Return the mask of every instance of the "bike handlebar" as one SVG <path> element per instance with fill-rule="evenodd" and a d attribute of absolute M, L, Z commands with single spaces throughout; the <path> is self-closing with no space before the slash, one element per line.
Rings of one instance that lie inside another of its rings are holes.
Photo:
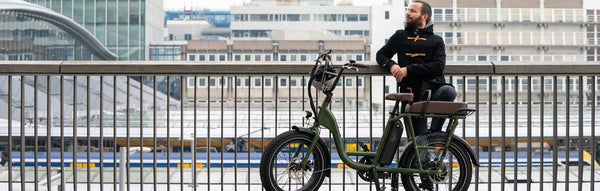
<path fill-rule="evenodd" d="M 369 68 L 369 65 L 361 63 L 354 63 L 352 64 L 351 65 L 351 66 L 359 68 Z"/>

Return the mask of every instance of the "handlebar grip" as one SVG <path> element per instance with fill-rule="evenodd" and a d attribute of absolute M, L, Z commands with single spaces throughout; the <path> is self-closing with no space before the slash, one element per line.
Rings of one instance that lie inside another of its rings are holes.
<path fill-rule="evenodd" d="M 352 66 L 360 68 L 369 68 L 369 65 L 360 63 L 353 63 Z"/>

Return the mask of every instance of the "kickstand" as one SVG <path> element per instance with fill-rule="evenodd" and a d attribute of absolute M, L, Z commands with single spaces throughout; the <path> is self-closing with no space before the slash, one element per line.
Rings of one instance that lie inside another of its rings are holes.
<path fill-rule="evenodd" d="M 385 190 L 385 186 L 381 187 L 380 184 L 379 179 L 376 168 L 375 167 L 371 167 L 371 172 L 373 176 L 374 178 L 375 176 L 375 180 L 374 180 L 376 187 L 377 191 L 383 191 Z"/>

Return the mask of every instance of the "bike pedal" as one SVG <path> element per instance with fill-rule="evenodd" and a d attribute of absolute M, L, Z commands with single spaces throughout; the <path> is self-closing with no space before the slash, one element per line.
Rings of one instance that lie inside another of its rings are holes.
<path fill-rule="evenodd" d="M 368 152 L 369 150 L 369 148 L 367 147 L 368 146 L 361 142 L 358 142 L 359 146 L 361 147 L 363 151 Z"/>

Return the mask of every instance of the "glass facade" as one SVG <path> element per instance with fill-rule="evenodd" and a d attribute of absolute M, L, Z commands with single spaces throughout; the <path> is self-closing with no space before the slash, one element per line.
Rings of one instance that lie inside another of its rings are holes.
<path fill-rule="evenodd" d="M 25 1 L 43 6 L 72 19 L 76 22 L 84 27 L 105 45 L 109 50 L 117 55 L 119 60 L 145 60 L 145 10 L 146 0 L 48 0 L 44 1 L 30 0 Z M 88 53 L 83 50 L 81 45 L 76 45 L 74 53 L 75 60 L 86 60 L 95 59 Z"/>
<path fill-rule="evenodd" d="M 80 55 L 91 55 L 91 52 L 77 42 L 77 40 L 67 32 L 53 24 L 46 21 L 29 16 L 10 11 L 0 11 L 0 60 L 77 60 L 76 53 Z"/>

